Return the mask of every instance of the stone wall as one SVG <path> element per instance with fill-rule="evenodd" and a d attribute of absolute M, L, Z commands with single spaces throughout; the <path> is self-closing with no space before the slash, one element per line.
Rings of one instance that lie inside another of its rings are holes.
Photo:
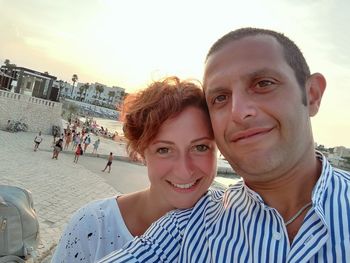
<path fill-rule="evenodd" d="M 28 126 L 28 131 L 35 132 L 42 131 L 43 134 L 51 134 L 51 130 L 53 125 L 59 126 L 62 130 L 61 111 L 62 113 L 62 104 L 60 103 L 38 98 L 22 94 L 14 93 L 0 90 L 0 129 L 5 130 L 7 125 L 7 120 L 20 121 L 26 123 Z"/>

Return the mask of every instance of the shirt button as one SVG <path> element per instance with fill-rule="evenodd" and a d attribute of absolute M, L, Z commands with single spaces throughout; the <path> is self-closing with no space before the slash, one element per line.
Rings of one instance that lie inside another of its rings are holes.
<path fill-rule="evenodd" d="M 280 240 L 282 236 L 281 233 L 277 232 L 274 232 L 273 234 L 273 238 L 277 240 Z"/>

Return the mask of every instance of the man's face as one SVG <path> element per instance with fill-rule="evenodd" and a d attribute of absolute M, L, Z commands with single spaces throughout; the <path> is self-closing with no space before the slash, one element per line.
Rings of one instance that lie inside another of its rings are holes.
<path fill-rule="evenodd" d="M 302 104 L 302 93 L 292 69 L 285 61 L 282 48 L 276 40 L 269 36 L 259 35 L 261 36 L 248 37 L 228 43 L 209 57 L 205 67 L 204 81 L 205 91 L 215 137 L 220 150 L 237 172 L 248 182 L 257 182 L 271 180 L 291 169 L 302 157 L 306 150 L 313 146 L 308 107 Z"/>

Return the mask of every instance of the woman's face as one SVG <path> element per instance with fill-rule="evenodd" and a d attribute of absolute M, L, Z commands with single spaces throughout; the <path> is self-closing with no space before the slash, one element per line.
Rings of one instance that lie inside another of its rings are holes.
<path fill-rule="evenodd" d="M 161 204 L 169 209 L 180 208 L 187 208 L 192 207 L 207 190 L 211 184 L 216 174 L 216 145 L 210 127 L 210 121 L 204 112 L 198 108 L 190 106 L 184 109 L 179 115 L 164 122 L 160 128 L 156 137 L 145 150 L 144 155 L 148 170 L 148 174 L 151 184 L 150 191 L 152 196 L 156 198 Z"/>

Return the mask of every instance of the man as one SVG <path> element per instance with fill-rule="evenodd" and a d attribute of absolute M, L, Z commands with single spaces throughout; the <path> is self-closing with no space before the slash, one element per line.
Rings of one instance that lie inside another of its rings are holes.
<path fill-rule="evenodd" d="M 38 148 L 43 139 L 42 134 L 41 136 L 41 132 L 40 130 L 38 134 L 34 139 L 34 143 L 35 143 L 34 147 L 34 151 L 37 151 Z"/>
<path fill-rule="evenodd" d="M 302 53 L 296 45 L 282 34 L 269 30 L 244 28 L 229 33 L 217 41 L 210 50 L 207 56 L 204 77 L 204 88 L 216 140 L 220 151 L 244 180 L 222 193 L 211 190 L 190 210 L 172 212 L 158 221 L 141 237 L 128 244 L 124 250 L 110 255 L 103 262 L 350 262 L 350 174 L 333 168 L 321 153 L 315 153 L 310 118 L 317 114 L 326 84 L 325 78 L 319 73 L 311 74 Z"/>
<path fill-rule="evenodd" d="M 113 159 L 113 154 L 111 151 L 110 154 L 108 158 L 108 161 L 105 167 L 102 171 L 103 173 L 107 168 L 107 166 L 109 170 L 108 171 L 109 174 L 111 170 L 111 167 Z"/>

